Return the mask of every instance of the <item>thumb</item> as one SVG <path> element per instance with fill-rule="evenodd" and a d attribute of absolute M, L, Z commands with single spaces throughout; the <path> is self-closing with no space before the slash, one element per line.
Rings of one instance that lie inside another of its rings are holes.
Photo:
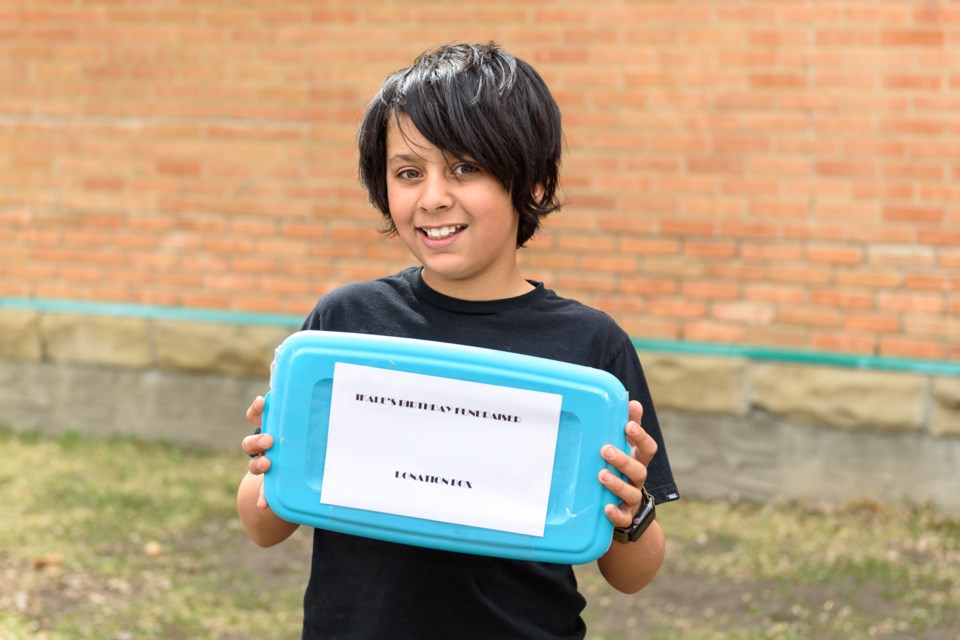
<path fill-rule="evenodd" d="M 265 404 L 265 400 L 263 396 L 257 396 L 249 407 L 246 412 L 246 418 L 254 427 L 261 428 L 262 426 L 262 417 Z"/>
<path fill-rule="evenodd" d="M 268 505 L 265 496 L 264 484 L 261 484 L 257 501 L 257 507 L 261 509 L 267 509 Z"/>

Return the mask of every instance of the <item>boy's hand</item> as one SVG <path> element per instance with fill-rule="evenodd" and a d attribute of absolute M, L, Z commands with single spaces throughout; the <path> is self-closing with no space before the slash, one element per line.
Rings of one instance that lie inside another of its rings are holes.
<path fill-rule="evenodd" d="M 629 455 L 612 445 L 603 445 L 600 455 L 627 478 L 630 482 L 625 482 L 607 469 L 603 469 L 599 474 L 600 482 L 623 501 L 618 505 L 609 504 L 605 506 L 605 513 L 615 527 L 626 528 L 630 525 L 643 500 L 642 488 L 647 476 L 647 466 L 657 452 L 657 444 L 640 426 L 643 411 L 639 401 L 630 401 L 628 409 L 628 420 L 625 430 L 631 450 Z"/>
<path fill-rule="evenodd" d="M 253 475 L 261 475 L 270 468 L 271 463 L 265 453 L 274 443 L 272 436 L 265 434 L 253 434 L 245 437 L 242 441 L 242 450 L 252 457 L 248 465 L 249 472 Z M 258 429 L 262 427 L 262 416 L 264 409 L 264 397 L 257 396 L 246 412 L 246 417 L 251 424 Z M 259 508 L 264 509 L 268 506 L 265 498 L 262 484 L 257 502 Z"/>

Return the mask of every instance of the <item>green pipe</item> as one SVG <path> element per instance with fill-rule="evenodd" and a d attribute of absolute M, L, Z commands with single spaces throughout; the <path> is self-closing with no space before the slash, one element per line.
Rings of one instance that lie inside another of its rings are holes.
<path fill-rule="evenodd" d="M 0 310 L 7 308 L 49 312 L 154 319 L 268 326 L 278 326 L 298 328 L 302 325 L 304 317 L 291 315 L 244 312 L 221 310 L 169 307 L 162 306 L 47 299 L 17 298 L 0 298 Z"/>
<path fill-rule="evenodd" d="M 739 358 L 761 361 L 769 361 L 873 370 L 912 372 L 918 374 L 960 376 L 960 363 L 944 361 L 913 359 L 829 352 L 792 350 L 757 346 L 670 341 L 635 338 L 631 341 L 638 350 L 704 356 Z"/>

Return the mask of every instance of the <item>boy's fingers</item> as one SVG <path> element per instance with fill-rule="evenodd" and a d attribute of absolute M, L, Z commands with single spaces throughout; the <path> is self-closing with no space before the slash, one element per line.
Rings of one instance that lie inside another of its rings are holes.
<path fill-rule="evenodd" d="M 243 451 L 247 454 L 253 456 L 261 454 L 270 448 L 273 444 L 273 438 L 268 434 L 255 434 L 244 437 L 241 444 Z"/>
<path fill-rule="evenodd" d="M 617 495 L 628 502 L 634 499 L 641 500 L 642 494 L 639 488 L 644 485 L 647 475 L 646 466 L 639 461 L 612 445 L 605 445 L 601 451 L 601 455 L 621 473 L 628 479 L 627 483 L 605 469 L 600 472 L 600 480 Z M 605 474 L 614 479 L 608 482 L 605 478 Z M 633 490 L 622 490 L 621 485 L 628 487 Z"/>
<path fill-rule="evenodd" d="M 257 503 L 257 507 L 261 509 L 266 509 L 268 506 L 265 496 L 265 490 L 263 485 L 261 485 L 258 496 Z"/>
<path fill-rule="evenodd" d="M 658 450 L 658 446 L 655 440 L 637 423 L 628 423 L 627 428 L 627 436 L 632 448 L 633 457 L 646 467 L 654 457 Z"/>
<path fill-rule="evenodd" d="M 262 416 L 264 408 L 264 398 L 261 396 L 257 396 L 246 412 L 246 418 L 252 425 L 258 428 L 262 426 Z"/>
<path fill-rule="evenodd" d="M 260 475 L 266 472 L 271 467 L 271 462 L 269 458 L 265 456 L 259 456 L 250 460 L 248 464 L 248 469 L 251 474 L 256 475 Z"/>
<path fill-rule="evenodd" d="M 628 527 L 632 521 L 633 515 L 643 498 L 642 492 L 638 487 L 619 478 L 607 469 L 600 472 L 599 478 L 602 484 L 622 501 L 619 505 L 608 504 L 604 508 L 605 513 L 614 525 L 620 527 Z"/>

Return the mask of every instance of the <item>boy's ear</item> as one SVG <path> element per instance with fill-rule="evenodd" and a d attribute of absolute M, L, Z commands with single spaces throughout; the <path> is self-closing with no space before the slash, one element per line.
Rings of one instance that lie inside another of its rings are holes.
<path fill-rule="evenodd" d="M 541 203 L 545 192 L 543 185 L 538 183 L 532 188 L 532 193 L 536 202 Z"/>

